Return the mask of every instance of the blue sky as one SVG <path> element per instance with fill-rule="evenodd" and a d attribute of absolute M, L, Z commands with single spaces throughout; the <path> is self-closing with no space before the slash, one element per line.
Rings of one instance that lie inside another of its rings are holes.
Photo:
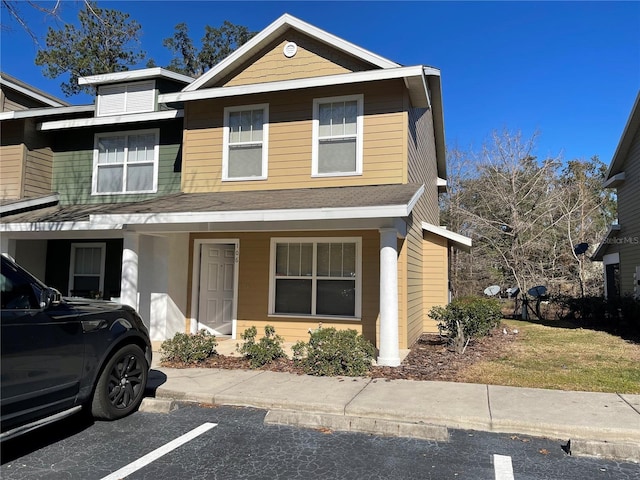
<path fill-rule="evenodd" d="M 258 32 L 284 13 L 288 13 L 366 49 L 404 65 L 427 65 L 440 68 L 442 76 L 446 140 L 449 147 L 478 150 L 494 130 L 521 131 L 525 139 L 537 131 L 537 157 L 560 156 L 565 160 L 598 156 L 608 164 L 614 152 L 640 86 L 640 2 L 492 2 L 364 1 L 280 2 L 216 1 L 100 1 L 100 7 L 123 10 L 142 25 L 142 48 L 162 67 L 170 61 L 170 54 L 162 45 L 162 39 L 171 36 L 176 23 L 186 22 L 195 42 L 204 34 L 204 25 L 219 26 L 225 19 Z M 2 28 L 0 63 L 2 70 L 46 91 L 64 98 L 59 89 L 61 79 L 47 80 L 33 61 L 37 48 L 26 34 L 3 13 Z M 34 31 L 44 36 L 47 27 L 56 23 L 21 4 L 21 8 Z M 64 21 L 75 21 L 79 2 L 66 0 L 61 7 Z M 71 97 L 70 103 L 89 103 L 89 97 Z"/>

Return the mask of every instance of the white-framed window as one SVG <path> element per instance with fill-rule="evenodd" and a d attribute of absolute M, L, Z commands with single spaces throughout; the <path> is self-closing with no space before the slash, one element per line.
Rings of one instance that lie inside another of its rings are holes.
<path fill-rule="evenodd" d="M 123 84 L 111 85 L 106 85 L 98 87 L 97 102 L 97 116 L 104 116 L 133 113 L 151 112 L 155 111 L 156 101 L 155 81 L 144 81 Z"/>
<path fill-rule="evenodd" d="M 357 237 L 323 238 L 272 238 L 271 243 L 270 270 L 270 291 L 269 314 L 276 315 L 310 316 L 336 318 L 359 318 L 361 314 L 361 239 Z"/>
<path fill-rule="evenodd" d="M 157 185 L 159 150 L 159 129 L 101 134 L 96 134 L 94 144 L 94 157 L 92 187 L 93 195 L 107 194 L 156 193 Z"/>
<path fill-rule="evenodd" d="M 104 282 L 106 243 L 71 243 L 71 250 L 69 279 L 69 295 L 74 296 L 92 298 L 102 298 L 104 291 Z"/>
<path fill-rule="evenodd" d="M 252 180 L 262 180 L 267 178 L 268 140 L 268 121 L 269 111 L 268 104 L 259 104 L 234 107 L 224 108 L 223 154 L 223 180 L 231 181 Z"/>
<path fill-rule="evenodd" d="M 361 175 L 363 168 L 363 95 L 356 95 L 313 99 L 313 135 L 312 158 L 312 176 L 330 176 Z"/>

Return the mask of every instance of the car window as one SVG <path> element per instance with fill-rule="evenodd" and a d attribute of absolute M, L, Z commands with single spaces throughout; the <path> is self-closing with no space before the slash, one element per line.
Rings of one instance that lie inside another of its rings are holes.
<path fill-rule="evenodd" d="M 7 266 L 0 273 L 0 301 L 2 309 L 16 310 L 19 309 L 36 309 L 40 308 L 38 299 L 31 284 L 14 270 Z"/>

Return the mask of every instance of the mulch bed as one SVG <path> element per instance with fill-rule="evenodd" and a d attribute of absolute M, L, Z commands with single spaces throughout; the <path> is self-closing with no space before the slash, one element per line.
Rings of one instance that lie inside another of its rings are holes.
<path fill-rule="evenodd" d="M 472 342 L 468 346 L 464 354 L 458 354 L 448 346 L 438 334 L 423 334 L 411 348 L 409 354 L 399 367 L 388 367 L 374 366 L 369 373 L 371 378 L 449 381 L 457 381 L 459 373 L 469 366 L 480 360 L 486 360 L 499 357 L 505 350 L 518 336 L 512 334 L 504 335 L 501 328 L 497 328 L 488 336 Z M 192 367 L 234 369 L 250 369 L 249 361 L 239 356 L 217 355 L 196 365 L 177 362 L 164 362 L 162 366 L 172 368 L 188 368 Z M 279 359 L 260 368 L 261 370 L 299 374 L 304 374 L 302 369 L 294 365 L 293 361 L 289 359 Z"/>

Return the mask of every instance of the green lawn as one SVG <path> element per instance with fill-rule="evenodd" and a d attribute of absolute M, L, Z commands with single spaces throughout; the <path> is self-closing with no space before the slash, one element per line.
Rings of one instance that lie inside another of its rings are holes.
<path fill-rule="evenodd" d="M 577 328 L 566 328 L 559 326 L 547 326 L 525 321 L 511 320 L 503 320 L 508 329 L 518 328 L 518 337 L 498 359 L 477 362 L 462 373 L 460 380 L 465 382 L 565 390 L 626 393 L 640 394 L 640 345 L 603 332 Z"/>

